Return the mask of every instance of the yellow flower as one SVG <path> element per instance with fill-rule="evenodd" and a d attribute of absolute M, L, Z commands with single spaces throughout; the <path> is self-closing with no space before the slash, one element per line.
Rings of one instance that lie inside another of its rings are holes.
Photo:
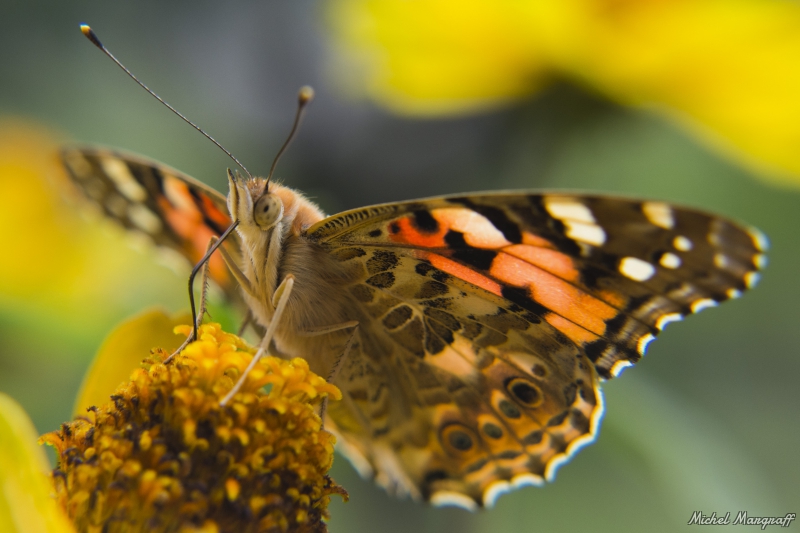
<path fill-rule="evenodd" d="M 83 415 L 39 439 L 57 449 L 58 463 L 49 488 L 41 449 L 32 448 L 34 430 L 21 409 L 1 395 L 0 399 L 0 530 L 14 532 L 200 532 L 317 532 L 326 530 L 327 506 L 331 494 L 348 495 L 326 475 L 332 464 L 335 437 L 323 429 L 318 412 L 322 398 L 341 399 L 341 391 L 310 371 L 305 359 L 284 360 L 263 356 L 246 378 L 241 390 L 224 407 L 219 404 L 256 353 L 239 337 L 223 332 L 217 323 L 201 326 L 199 340 L 188 345 L 181 354 L 165 365 L 169 352 L 156 348 L 105 403 L 90 407 Z M 138 331 L 144 335 L 171 321 L 157 313 L 147 313 L 123 325 L 123 334 L 111 336 L 98 357 L 129 360 L 128 349 L 119 341 Z M 106 364 L 97 360 L 86 382 L 89 389 L 102 384 L 98 376 L 113 380 Z M 178 326 L 175 333 L 188 334 L 190 327 Z M 93 397 L 92 391 L 83 391 L 83 402 Z"/>
<path fill-rule="evenodd" d="M 32 423 L 22 408 L 7 395 L 0 393 L 0 488 L 0 531 L 7 533 L 70 533 L 74 531 L 66 516 L 51 497 L 52 487 L 47 475 L 49 468 L 42 449 L 36 445 L 36 434 Z"/>
<path fill-rule="evenodd" d="M 657 109 L 728 152 L 775 172 L 774 177 L 797 184 L 800 169 L 800 4 L 777 0 L 564 0 L 556 2 L 507 0 L 336 0 L 331 7 L 332 20 L 350 51 L 365 62 L 368 80 L 363 87 L 372 96 L 397 112 L 428 115 L 460 113 L 496 107 L 537 92 L 555 78 L 568 78 L 623 104 Z"/>

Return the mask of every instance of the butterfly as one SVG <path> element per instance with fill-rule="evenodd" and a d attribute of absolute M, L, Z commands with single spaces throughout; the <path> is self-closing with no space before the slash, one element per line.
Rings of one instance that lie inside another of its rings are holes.
<path fill-rule="evenodd" d="M 558 467 L 595 437 L 604 406 L 599 384 L 639 361 L 656 335 L 672 322 L 732 298 L 755 285 L 766 259 L 767 240 L 760 232 L 715 215 L 662 202 L 560 192 L 491 192 L 439 197 L 359 208 L 328 217 L 299 192 L 267 180 L 228 174 L 230 192 L 227 197 L 171 168 L 137 156 L 103 148 L 76 146 L 65 148 L 60 155 L 73 180 L 89 199 L 120 224 L 195 263 L 204 253 L 210 241 L 237 219 L 240 226 L 210 263 L 210 275 L 232 298 L 242 300 L 265 329 L 276 316 L 276 296 L 293 280 L 269 349 L 276 355 L 307 358 L 313 371 L 326 376 L 336 367 L 335 381 L 344 399 L 329 406 L 325 426 L 339 437 L 338 446 L 363 476 L 371 476 L 391 493 L 471 509 L 493 505 L 499 495 L 511 489 L 552 480 Z"/>

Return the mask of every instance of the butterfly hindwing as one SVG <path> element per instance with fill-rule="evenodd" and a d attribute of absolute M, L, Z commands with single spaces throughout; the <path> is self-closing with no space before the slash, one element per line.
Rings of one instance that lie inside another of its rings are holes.
<path fill-rule="evenodd" d="M 332 417 L 352 456 L 357 452 L 356 464 L 371 464 L 380 483 L 392 491 L 404 492 L 440 503 L 453 503 L 468 506 L 492 502 L 497 483 L 538 484 L 551 477 L 558 463 L 579 445 L 584 434 L 590 439 L 602 409 L 593 365 L 576 346 L 547 323 L 516 305 L 435 268 L 398 248 L 374 248 L 361 255 L 349 251 L 340 255 L 344 263 L 363 262 L 367 281 L 347 288 L 367 310 L 356 351 L 350 354 L 337 379 L 346 400 L 329 408 Z M 380 360 L 369 356 L 373 345 L 383 345 Z"/>

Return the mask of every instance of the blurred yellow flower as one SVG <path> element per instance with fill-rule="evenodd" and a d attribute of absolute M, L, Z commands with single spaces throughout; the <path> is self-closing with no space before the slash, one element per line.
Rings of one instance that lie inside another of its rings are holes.
<path fill-rule="evenodd" d="M 66 516 L 51 497 L 52 487 L 47 475 L 49 467 L 42 449 L 36 445 L 36 434 L 32 423 L 23 409 L 14 400 L 0 392 L 0 531 L 7 533 L 70 533 L 75 531 Z"/>
<path fill-rule="evenodd" d="M 399 113 L 430 115 L 462 113 L 495 107 L 534 94 L 555 78 L 568 78 L 623 104 L 659 110 L 733 156 L 766 169 L 777 180 L 799 184 L 800 173 L 800 4 L 779 0 L 565 0 L 554 2 L 535 0 L 333 0 L 330 16 L 350 54 L 363 63 L 368 81 L 362 86 L 370 95 Z"/>
<path fill-rule="evenodd" d="M 109 327 L 114 322 L 157 295 L 178 295 L 184 302 L 183 291 L 172 274 L 154 263 L 155 253 L 142 254 L 131 248 L 132 240 L 107 224 L 92 224 L 79 215 L 80 208 L 63 200 L 70 195 L 70 184 L 57 156 L 61 137 L 44 126 L 19 118 L 0 117 L 0 227 L 5 228 L 2 247 L 4 260 L 0 262 L 0 310 L 38 324 L 49 321 L 58 327 L 73 330 Z"/>
<path fill-rule="evenodd" d="M 56 449 L 59 463 L 53 474 L 56 497 L 79 531 L 135 532 L 200 531 L 206 532 L 231 531 L 249 532 L 270 531 L 324 532 L 330 494 L 347 494 L 326 475 L 333 462 L 334 436 L 324 430 L 317 411 L 322 398 L 341 399 L 338 389 L 310 371 L 304 359 L 288 361 L 264 356 L 246 378 L 245 384 L 225 407 L 219 404 L 250 362 L 255 351 L 236 336 L 223 332 L 216 323 L 201 326 L 198 341 L 191 343 L 169 364 L 162 363 L 169 353 L 157 348 L 106 401 L 40 439 Z M 131 338 L 137 333 L 150 340 L 150 331 L 158 331 L 170 318 L 154 319 L 156 312 L 126 322 L 124 337 Z M 98 358 L 127 359 L 124 342 L 111 343 L 101 350 Z M 91 377 L 86 383 L 89 388 L 101 384 Z M 185 335 L 192 329 L 188 326 L 175 328 Z M 96 361 L 95 369 L 107 367 L 107 362 Z M 93 391 L 83 391 L 83 398 L 92 398 Z M 115 353 L 111 344 L 124 353 Z"/>

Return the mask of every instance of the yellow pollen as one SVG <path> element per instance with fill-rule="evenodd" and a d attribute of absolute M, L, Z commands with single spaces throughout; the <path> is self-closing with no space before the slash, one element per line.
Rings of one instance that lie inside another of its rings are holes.
<path fill-rule="evenodd" d="M 263 357 L 230 403 L 223 407 L 219 404 L 252 359 L 255 350 L 238 337 L 225 332 L 215 323 L 201 326 L 199 340 L 189 345 L 166 366 L 163 362 L 169 354 L 156 349 L 131 376 L 130 381 L 119 386 L 108 402 L 41 438 L 57 450 L 59 464 L 53 475 L 56 497 L 79 531 L 146 531 L 150 533 L 185 530 L 209 532 L 227 530 L 247 533 L 261 531 L 323 531 L 330 495 L 337 494 L 346 499 L 346 492 L 326 475 L 333 461 L 334 436 L 324 430 L 318 412 L 323 398 L 341 399 L 340 390 L 312 372 L 303 358 L 287 361 L 272 357 Z M 189 326 L 175 329 L 188 334 Z"/>

